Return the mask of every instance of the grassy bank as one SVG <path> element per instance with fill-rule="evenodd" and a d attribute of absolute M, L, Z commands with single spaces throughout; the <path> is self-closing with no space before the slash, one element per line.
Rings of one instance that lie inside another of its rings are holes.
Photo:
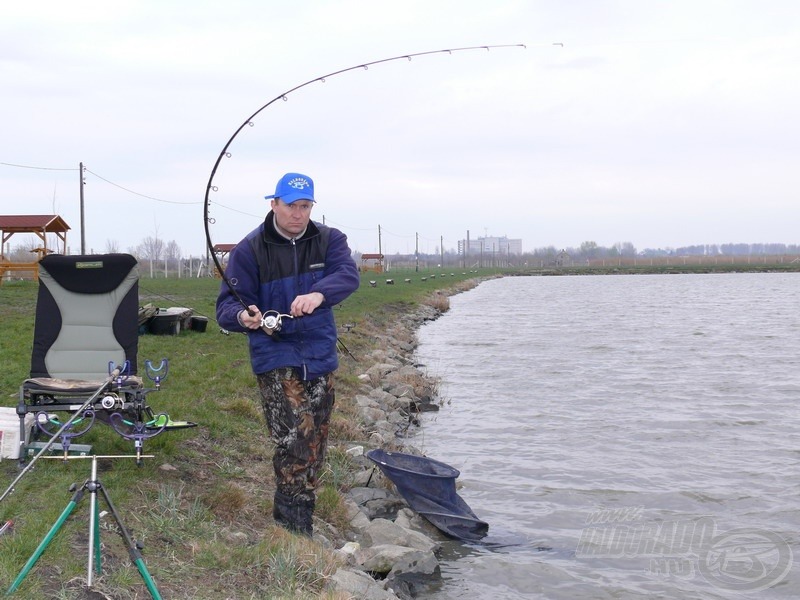
<path fill-rule="evenodd" d="M 101 460 L 99 478 L 136 539 L 144 543 L 144 561 L 164 598 L 336 598 L 322 593 L 325 579 L 337 567 L 329 551 L 310 541 L 289 534 L 273 525 L 271 517 L 273 481 L 270 444 L 266 434 L 243 334 L 222 335 L 212 316 L 219 282 L 211 279 L 141 280 L 140 304 L 152 303 L 159 307 L 185 306 L 211 318 L 206 332 L 183 331 L 179 336 L 140 336 L 139 361 L 169 359 L 169 372 L 161 391 L 149 394 L 149 403 L 157 412 L 166 411 L 175 418 L 200 423 L 197 428 L 166 433 L 145 442 L 145 452 L 155 455 L 138 468 L 132 459 Z M 470 288 L 475 278 L 496 275 L 496 270 L 436 273 L 392 272 L 393 285 L 386 285 L 387 275 L 365 274 L 360 290 L 335 310 L 344 347 L 337 382 L 337 404 L 331 427 L 331 446 L 316 513 L 330 524 L 345 525 L 340 494 L 348 485 L 346 444 L 364 437 L 352 400 L 358 375 L 371 365 L 359 360 L 376 346 L 376 335 L 420 302 L 439 303 L 447 299 L 435 291 Z M 90 475 L 90 460 L 40 460 L 0 506 L 0 523 L 13 519 L 14 532 L 0 537 L 0 585 L 6 590 L 71 499 L 70 484 L 82 485 Z M 33 600 L 85 598 L 89 505 L 88 494 L 59 531 L 16 595 Z M 0 406 L 16 406 L 19 385 L 28 375 L 37 284 L 31 282 L 6 282 L 0 288 Z M 109 517 L 103 518 L 101 530 L 104 568 L 94 585 L 103 597 L 119 599 L 150 597 Z M 131 454 L 134 445 L 100 423 L 72 443 L 91 444 L 95 454 Z M 0 491 L 4 491 L 19 471 L 14 460 L 0 462 Z"/>

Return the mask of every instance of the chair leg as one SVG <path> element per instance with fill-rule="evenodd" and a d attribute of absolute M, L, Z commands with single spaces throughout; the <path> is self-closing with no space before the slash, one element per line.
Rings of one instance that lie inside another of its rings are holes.
<path fill-rule="evenodd" d="M 17 412 L 19 419 L 19 426 L 20 430 L 19 441 L 19 450 L 18 461 L 20 467 L 24 466 L 26 458 L 25 456 L 26 444 L 26 426 L 25 419 L 28 413 L 27 406 L 25 402 L 23 388 L 20 387 L 18 404 L 16 413 Z"/>

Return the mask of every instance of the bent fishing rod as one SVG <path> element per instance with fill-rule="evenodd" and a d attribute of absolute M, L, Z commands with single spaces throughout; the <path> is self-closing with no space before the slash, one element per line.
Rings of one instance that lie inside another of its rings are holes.
<path fill-rule="evenodd" d="M 217 271 L 235 299 L 240 303 L 245 311 L 251 316 L 255 314 L 241 297 L 225 273 L 221 263 L 215 251 L 210 232 L 210 225 L 216 221 L 209 216 L 210 193 L 218 191 L 218 187 L 212 183 L 223 158 L 230 158 L 231 154 L 228 150 L 235 139 L 246 126 L 254 126 L 254 119 L 263 111 L 279 100 L 287 101 L 290 94 L 317 82 L 324 83 L 332 77 L 356 70 L 368 70 L 371 66 L 405 59 L 409 61 L 416 57 L 438 54 L 452 54 L 456 52 L 475 50 L 487 50 L 505 48 L 526 48 L 525 44 L 505 44 L 495 45 L 474 46 L 419 52 L 391 57 L 358 64 L 310 79 L 283 92 L 262 106 L 246 119 L 234 132 L 222 149 L 213 166 L 206 188 L 204 203 L 204 226 L 207 246 Z M 261 325 L 266 326 L 266 322 Z"/>

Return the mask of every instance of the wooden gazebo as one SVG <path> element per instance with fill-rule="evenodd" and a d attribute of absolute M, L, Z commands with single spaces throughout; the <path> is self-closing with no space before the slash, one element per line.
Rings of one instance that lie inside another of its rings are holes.
<path fill-rule="evenodd" d="M 381 274 L 384 270 L 384 255 L 381 253 L 374 253 L 370 254 L 361 254 L 361 271 L 374 271 Z"/>
<path fill-rule="evenodd" d="M 220 243 L 213 246 L 213 250 L 219 261 L 221 265 L 224 263 L 227 256 L 234 248 L 237 244 L 224 244 Z M 215 265 L 214 270 L 214 277 L 222 277 L 218 271 Z"/>
<path fill-rule="evenodd" d="M 59 240 L 62 246 L 60 253 L 66 253 L 66 234 L 70 228 L 64 220 L 58 215 L 0 215 L 0 283 L 7 272 L 32 272 L 34 280 L 38 279 L 38 262 L 45 255 L 54 252 L 59 252 Z M 30 250 L 37 255 L 36 260 L 23 262 L 13 262 L 5 254 L 6 243 L 16 233 L 33 233 L 41 239 L 41 246 Z M 55 234 L 58 240 L 53 248 L 48 248 L 47 233 Z"/>

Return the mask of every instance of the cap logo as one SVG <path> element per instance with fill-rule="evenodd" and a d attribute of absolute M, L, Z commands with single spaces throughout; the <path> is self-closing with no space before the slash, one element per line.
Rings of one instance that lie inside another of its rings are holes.
<path fill-rule="evenodd" d="M 287 182 L 287 186 L 298 190 L 302 190 L 308 187 L 310 187 L 310 183 L 306 179 L 302 178 L 294 178 Z"/>

